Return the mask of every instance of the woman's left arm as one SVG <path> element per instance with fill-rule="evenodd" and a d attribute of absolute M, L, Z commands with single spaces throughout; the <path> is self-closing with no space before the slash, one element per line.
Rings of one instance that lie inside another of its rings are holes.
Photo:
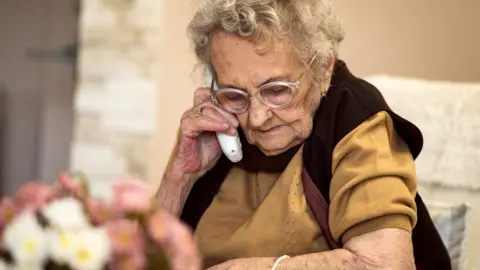
<path fill-rule="evenodd" d="M 377 269 L 408 270 L 415 269 L 412 244 L 410 233 L 401 229 L 388 228 L 376 231 L 355 237 L 346 242 L 343 248 L 327 252 L 312 254 L 289 258 L 284 260 L 278 265 L 276 269 L 335 269 L 341 270 L 360 269 Z"/>
<path fill-rule="evenodd" d="M 279 263 L 275 269 L 279 270 L 288 269 L 300 269 L 304 270 L 313 269 L 350 270 L 360 269 L 371 270 L 383 269 L 400 270 L 410 270 L 415 268 L 411 238 L 411 234 L 405 230 L 392 228 L 388 228 L 379 230 L 359 236 L 353 238 L 346 242 L 343 248 L 325 252 L 303 255 L 284 259 Z M 226 263 L 215 266 L 208 270 L 239 269 L 272 269 L 277 258 L 246 258 L 228 261 Z"/>

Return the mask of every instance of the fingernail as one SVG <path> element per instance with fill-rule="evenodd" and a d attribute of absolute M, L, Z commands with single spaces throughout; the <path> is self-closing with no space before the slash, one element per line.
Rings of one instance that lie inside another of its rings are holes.
<path fill-rule="evenodd" d="M 229 130 L 229 133 L 232 135 L 236 135 L 237 131 L 236 128 L 231 127 Z"/>

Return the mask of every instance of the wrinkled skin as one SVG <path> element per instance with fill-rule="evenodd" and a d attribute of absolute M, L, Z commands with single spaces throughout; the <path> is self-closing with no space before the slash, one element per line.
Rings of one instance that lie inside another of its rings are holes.
<path fill-rule="evenodd" d="M 214 36 L 212 44 L 212 62 L 218 77 L 218 83 L 220 87 L 225 86 L 244 90 L 248 93 L 252 94 L 256 93 L 259 87 L 269 81 L 279 81 L 294 82 L 298 80 L 308 64 L 297 57 L 288 45 L 280 41 L 269 44 L 257 45 L 249 41 L 227 33 L 219 32 Z M 236 116 L 249 143 L 255 145 L 265 154 L 271 156 L 278 155 L 303 142 L 309 135 L 312 129 L 312 117 L 319 102 L 321 88 L 312 79 L 311 73 L 307 72 L 306 76 L 300 78 L 300 87 L 293 101 L 287 106 L 280 109 L 271 109 L 256 98 L 252 100 L 248 111 Z"/>
<path fill-rule="evenodd" d="M 201 176 L 215 165 L 222 153 L 214 132 L 221 132 L 233 135 L 237 134 L 238 121 L 235 117 L 212 103 L 209 96 L 210 92 L 210 88 L 200 88 L 195 91 L 194 106 L 183 114 L 181 121 L 179 141 L 174 159 L 174 163 L 175 169 L 191 174 L 195 180 Z M 197 110 L 202 109 L 201 116 L 196 118 Z"/>
<path fill-rule="evenodd" d="M 312 116 L 319 103 L 321 87 L 314 82 L 309 72 L 300 80 L 300 87 L 293 101 L 286 107 L 279 109 L 271 109 L 256 98 L 252 100 L 249 110 L 241 114 L 235 115 L 229 113 L 212 103 L 209 96 L 210 88 L 200 88 L 195 91 L 194 105 L 182 115 L 179 139 L 170 171 L 182 171 L 191 174 L 191 181 L 195 181 L 215 165 L 222 153 L 214 132 L 222 132 L 233 135 L 237 132 L 237 128 L 241 127 L 249 143 L 256 145 L 262 152 L 269 156 L 278 155 L 303 142 L 309 135 L 312 129 Z M 271 43 L 266 50 L 264 44 L 255 44 L 248 40 L 223 32 L 219 32 L 214 35 L 211 47 L 212 61 L 220 87 L 227 86 L 243 90 L 251 94 L 255 93 L 259 87 L 267 81 L 280 81 L 295 82 L 306 68 L 307 63 L 299 60 L 289 46 L 280 41 Z M 196 117 L 199 108 L 203 108 L 201 116 Z"/>

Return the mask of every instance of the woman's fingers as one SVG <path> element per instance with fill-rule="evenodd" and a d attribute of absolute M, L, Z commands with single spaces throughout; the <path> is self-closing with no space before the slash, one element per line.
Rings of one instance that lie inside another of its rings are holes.
<path fill-rule="evenodd" d="M 185 135 L 192 138 L 197 137 L 204 132 L 219 132 L 234 135 L 237 133 L 238 121 L 235 117 L 231 115 L 229 116 L 221 109 L 210 102 L 206 102 L 195 108 L 186 112 L 182 118 L 181 127 L 181 132 Z"/>
<path fill-rule="evenodd" d="M 219 112 L 216 109 L 207 107 L 204 107 L 200 109 L 201 111 L 201 116 L 223 123 L 225 123 L 231 125 L 231 122 L 227 119 Z"/>
<path fill-rule="evenodd" d="M 225 122 L 216 121 L 213 119 L 209 117 L 205 116 L 199 116 L 201 117 L 191 119 L 191 123 L 190 127 L 194 130 L 200 132 L 200 133 L 204 131 L 219 132 L 226 132 L 231 126 L 229 123 Z"/>
<path fill-rule="evenodd" d="M 201 116 L 197 117 L 193 116 L 193 117 L 184 118 L 182 121 L 181 130 L 182 134 L 188 137 L 195 138 L 204 132 L 217 132 L 228 133 L 231 126 L 229 123 L 217 121 L 205 116 Z"/>
<path fill-rule="evenodd" d="M 211 108 L 216 110 L 222 115 L 236 128 L 237 128 L 239 124 L 237 119 L 236 116 L 224 110 L 216 105 L 212 103 L 210 96 L 211 90 L 210 88 L 199 88 L 195 91 L 194 98 L 194 108 Z"/>
<path fill-rule="evenodd" d="M 210 96 L 211 90 L 212 89 L 203 87 L 195 90 L 194 95 L 194 107 L 196 107 L 211 99 Z"/>
<path fill-rule="evenodd" d="M 209 101 L 200 105 L 199 107 L 202 111 L 202 115 L 205 115 L 214 118 L 213 116 L 219 117 L 229 122 L 233 127 L 237 128 L 239 125 L 239 123 L 236 117 L 232 114 L 226 111 L 214 104 L 210 101 Z"/>

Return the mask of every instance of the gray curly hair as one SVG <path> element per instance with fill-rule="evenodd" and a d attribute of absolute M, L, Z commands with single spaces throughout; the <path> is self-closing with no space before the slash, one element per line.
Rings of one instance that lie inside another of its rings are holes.
<path fill-rule="evenodd" d="M 340 21 L 333 8 L 332 0 L 203 0 L 203 3 L 195 14 L 188 27 L 189 36 L 194 45 L 194 49 L 200 65 L 211 68 L 210 51 L 210 45 L 213 34 L 219 30 L 247 38 L 255 42 L 266 42 L 275 37 L 287 42 L 291 45 L 297 55 L 307 63 L 313 56 L 317 56 L 312 66 L 313 71 L 316 78 L 322 80 L 329 66 L 331 57 L 338 57 L 338 47 L 345 35 Z"/>

